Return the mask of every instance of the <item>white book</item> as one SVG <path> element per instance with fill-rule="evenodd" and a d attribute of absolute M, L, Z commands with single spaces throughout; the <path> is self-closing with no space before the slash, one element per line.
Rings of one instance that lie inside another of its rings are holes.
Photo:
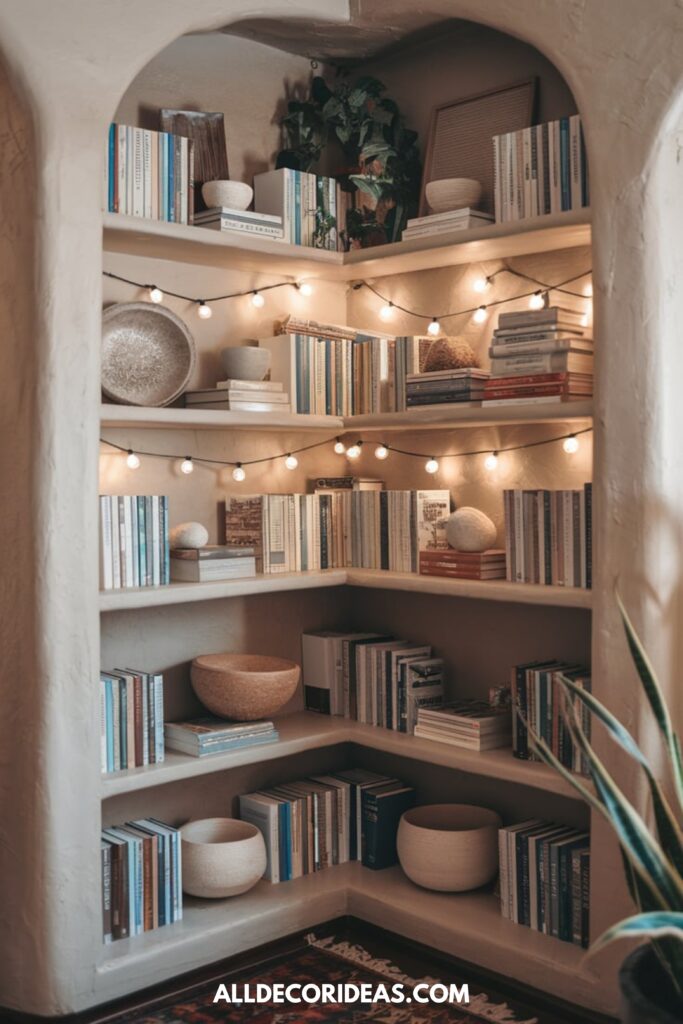
<path fill-rule="evenodd" d="M 576 114 L 569 117 L 570 181 L 570 208 L 573 210 L 582 208 L 582 200 L 581 165 L 580 116 Z"/>
<path fill-rule="evenodd" d="M 101 772 L 107 773 L 107 718 L 106 707 L 107 703 L 106 696 L 106 685 L 102 679 L 100 681 L 100 738 Z"/>
<path fill-rule="evenodd" d="M 474 218 L 468 218 L 468 219 L 415 228 L 410 228 L 403 231 L 402 236 L 402 240 L 407 240 L 420 238 L 435 237 L 446 234 L 481 228 L 491 224 L 493 221 L 485 221 Z"/>
<path fill-rule="evenodd" d="M 468 207 L 464 207 L 456 210 L 448 211 L 441 213 L 433 213 L 422 217 L 412 218 L 407 221 L 406 227 L 410 229 L 414 227 L 418 227 L 451 223 L 473 219 L 489 222 L 494 221 L 494 216 L 485 212 Z"/>
<path fill-rule="evenodd" d="M 282 229 L 276 228 L 272 228 L 266 225 L 247 224 L 222 220 L 195 224 L 197 228 L 209 230 L 217 230 L 227 234 L 233 233 L 241 236 L 260 237 L 275 241 L 284 241 L 284 235 Z"/>
<path fill-rule="evenodd" d="M 152 585 L 157 586 L 161 585 L 161 554 L 160 515 L 159 517 L 160 507 L 159 496 L 154 495 L 152 498 L 152 564 L 153 568 L 152 577 Z"/>
<path fill-rule="evenodd" d="M 259 339 L 259 346 L 271 350 L 271 379 L 282 384 L 284 390 L 292 396 L 292 404 L 295 411 L 300 412 L 305 408 L 304 404 L 306 396 L 300 393 L 297 380 L 297 346 L 301 347 L 305 341 L 300 335 L 286 334 L 271 338 Z"/>
<path fill-rule="evenodd" d="M 147 218 L 152 218 L 153 214 L 152 203 L 152 151 L 151 132 L 148 130 L 142 130 L 142 154 L 143 176 L 143 215 Z"/>
<path fill-rule="evenodd" d="M 237 210 L 225 207 L 213 207 L 195 214 L 193 222 L 198 223 L 205 221 L 225 219 L 233 221 L 242 221 L 246 223 L 267 224 L 275 228 L 282 227 L 282 216 L 247 210 Z"/>
<path fill-rule="evenodd" d="M 113 570 L 113 556 L 111 502 L 109 496 L 101 494 L 100 499 L 100 585 L 102 589 L 107 590 L 113 589 L 114 585 Z"/>
<path fill-rule="evenodd" d="M 134 559 L 133 536 L 132 509 L 132 503 L 131 496 L 126 495 L 122 497 L 123 520 L 125 539 L 125 562 L 126 584 L 127 587 L 135 586 Z"/>
<path fill-rule="evenodd" d="M 171 580 L 181 582 L 206 582 L 251 577 L 256 575 L 256 565 L 254 557 L 221 559 L 200 561 L 176 559 L 171 559 Z"/>
<path fill-rule="evenodd" d="M 261 832 L 264 838 L 267 856 L 267 864 L 264 877 L 272 883 L 279 883 L 280 879 L 279 866 L 279 801 L 269 796 L 259 793 L 239 795 L 240 818 L 255 825 Z"/>
<path fill-rule="evenodd" d="M 133 165 L 133 215 L 139 217 L 144 217 L 144 183 L 143 130 L 139 128 L 133 128 L 133 144 L 134 148 Z"/>
<path fill-rule="evenodd" d="M 284 237 L 287 242 L 295 242 L 295 215 L 294 206 L 295 180 L 296 172 L 287 168 L 283 168 L 254 175 L 254 203 L 256 212 L 272 215 L 282 219 Z"/>

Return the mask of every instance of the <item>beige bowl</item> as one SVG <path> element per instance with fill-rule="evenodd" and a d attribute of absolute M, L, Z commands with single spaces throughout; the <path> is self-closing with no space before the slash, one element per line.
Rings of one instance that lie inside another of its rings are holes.
<path fill-rule="evenodd" d="M 208 208 L 225 208 L 237 211 L 245 211 L 250 205 L 253 195 L 253 189 L 248 185 L 239 181 L 223 180 L 208 181 L 202 185 L 202 197 Z"/>
<path fill-rule="evenodd" d="M 426 186 L 425 193 L 428 204 L 433 213 L 443 213 L 469 207 L 476 208 L 482 193 L 482 185 L 476 179 L 460 178 L 448 178 L 429 182 Z"/>
<path fill-rule="evenodd" d="M 237 819 L 227 818 L 212 818 L 189 822 L 180 829 L 182 842 L 182 885 L 184 893 L 204 898 L 223 898 L 238 895 L 250 889 L 259 881 L 266 869 L 267 859 L 263 835 L 255 825 Z"/>
<path fill-rule="evenodd" d="M 400 820 L 397 839 L 398 856 L 403 871 L 414 883 L 428 889 L 447 892 L 458 892 L 479 888 L 492 880 L 498 871 L 498 831 L 503 822 L 498 814 L 486 808 L 463 804 L 435 804 L 413 808 L 405 812 Z"/>
<path fill-rule="evenodd" d="M 280 658 L 260 655 L 223 653 L 200 656 L 194 659 L 191 668 L 191 682 L 197 697 L 208 710 L 220 717 L 242 721 L 249 721 L 271 716 L 281 709 L 294 694 L 300 678 L 300 667 L 294 662 Z"/>

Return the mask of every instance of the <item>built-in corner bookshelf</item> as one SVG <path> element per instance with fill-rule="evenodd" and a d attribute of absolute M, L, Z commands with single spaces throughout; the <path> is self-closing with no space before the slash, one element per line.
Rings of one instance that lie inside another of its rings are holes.
<path fill-rule="evenodd" d="M 582 949 L 505 920 L 492 890 L 454 895 L 417 890 L 397 867 L 376 872 L 353 862 L 275 886 L 263 881 L 243 896 L 217 901 L 186 899 L 183 922 L 101 947 L 97 969 L 97 1000 L 104 1001 L 347 913 L 491 970 L 505 969 L 521 982 L 598 1009 L 611 1008 L 600 981 L 582 961 Z M 167 661 L 174 666 L 172 699 L 182 704 L 178 689 L 190 690 L 187 675 L 174 670 L 197 654 L 197 636 L 218 648 L 234 607 L 237 621 L 250 621 L 249 644 L 267 643 L 268 624 L 280 608 L 295 622 L 300 607 L 299 635 L 315 619 L 317 602 L 339 602 L 340 616 L 356 603 L 377 609 L 377 626 L 408 615 L 412 606 L 457 632 L 461 622 L 469 663 L 477 656 L 477 623 L 485 646 L 494 631 L 510 648 L 509 665 L 518 657 L 515 634 L 523 620 L 532 631 L 560 636 L 566 619 L 568 642 L 579 636 L 584 650 L 590 650 L 592 591 L 579 588 L 494 581 L 458 580 L 376 570 L 347 568 L 100 592 L 102 644 L 126 657 L 126 643 L 135 643 L 135 657 L 158 659 L 168 644 Z M 543 765 L 514 758 L 510 749 L 473 752 L 345 719 L 296 710 L 278 719 L 278 742 L 200 759 L 169 751 L 162 763 L 101 776 L 102 822 L 152 815 L 180 824 L 196 806 L 228 810 L 241 791 L 295 776 L 301 762 L 323 772 L 351 763 L 400 766 L 401 778 L 433 771 L 447 788 L 440 798 L 465 801 L 496 790 L 510 819 L 521 820 L 557 806 L 572 824 L 587 823 L 588 815 L 572 787 Z M 238 269 L 253 274 L 307 276 L 345 287 L 344 282 L 590 246 L 590 211 L 568 213 L 347 253 L 323 252 L 260 239 L 237 239 L 212 231 L 104 214 L 104 253 L 175 262 L 179 274 L 183 266 Z M 183 409 L 101 406 L 101 427 L 140 437 L 141 450 L 148 432 L 248 432 L 254 436 L 278 433 L 327 436 L 420 431 L 422 444 L 432 431 L 496 431 L 496 438 L 521 427 L 529 431 L 555 424 L 578 430 L 592 425 L 594 407 L 590 400 L 565 404 L 418 410 L 348 418 L 289 414 L 278 416 Z"/>

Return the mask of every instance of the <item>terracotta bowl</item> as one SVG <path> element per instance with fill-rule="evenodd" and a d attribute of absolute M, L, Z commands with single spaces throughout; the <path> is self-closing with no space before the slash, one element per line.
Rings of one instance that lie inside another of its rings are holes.
<path fill-rule="evenodd" d="M 475 209 L 482 195 L 482 186 L 477 180 L 465 178 L 451 178 L 432 181 L 427 184 L 425 190 L 427 202 L 433 213 L 443 213 L 469 207 Z"/>
<path fill-rule="evenodd" d="M 479 888 L 492 880 L 498 871 L 498 831 L 502 824 L 500 816 L 495 812 L 486 808 L 463 804 L 435 804 L 412 808 L 405 812 L 400 821 L 397 839 L 397 850 L 402 869 L 411 881 L 425 888 L 437 891 L 456 892 Z"/>
<path fill-rule="evenodd" d="M 259 655 L 225 653 L 200 656 L 194 659 L 191 668 L 191 680 L 194 691 L 203 705 L 214 714 L 223 718 L 244 721 L 256 720 L 272 716 L 285 705 L 295 692 L 300 678 L 300 667 L 295 663 L 281 658 Z"/>
<path fill-rule="evenodd" d="M 266 868 L 267 859 L 263 835 L 255 825 L 237 819 L 227 818 L 212 818 L 189 822 L 181 828 L 182 850 L 182 879 L 183 891 L 191 895 L 206 898 L 223 898 L 238 895 L 252 888 L 262 876 Z"/>

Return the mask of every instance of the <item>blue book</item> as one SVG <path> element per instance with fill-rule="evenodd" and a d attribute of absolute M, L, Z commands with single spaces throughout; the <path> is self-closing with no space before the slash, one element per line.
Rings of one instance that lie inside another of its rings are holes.
<path fill-rule="evenodd" d="M 109 128 L 108 147 L 108 208 L 109 212 L 115 212 L 115 155 L 117 139 L 116 138 L 116 125 L 112 123 Z"/>
<path fill-rule="evenodd" d="M 120 712 L 119 721 L 120 725 L 119 734 L 119 744 L 121 769 L 124 770 L 128 767 L 128 732 L 127 727 L 128 717 L 128 688 L 126 679 L 118 679 L 119 691 L 119 702 Z"/>
<path fill-rule="evenodd" d="M 294 171 L 295 189 L 294 200 L 295 244 L 301 245 L 302 235 L 301 229 L 302 227 L 302 215 L 301 192 L 301 171 Z"/>
<path fill-rule="evenodd" d="M 161 583 L 166 584 L 170 583 L 170 559 L 169 536 L 169 521 L 168 496 L 160 496 L 159 502 L 160 512 L 161 576 Z"/>
<path fill-rule="evenodd" d="M 167 135 L 167 156 L 166 154 L 167 168 L 166 186 L 168 207 L 167 210 L 167 219 L 171 222 L 175 222 L 176 218 L 175 203 L 174 159 L 174 138 L 169 132 Z"/>
<path fill-rule="evenodd" d="M 107 772 L 113 772 L 115 763 L 114 758 L 114 715 L 113 702 L 112 679 L 108 676 L 104 676 L 101 681 L 105 688 L 106 716 L 106 739 L 107 761 Z"/>
<path fill-rule="evenodd" d="M 149 584 L 147 577 L 146 527 L 146 523 L 145 500 L 144 496 L 137 496 L 136 500 L 137 506 L 138 553 L 139 585 L 144 586 Z"/>

